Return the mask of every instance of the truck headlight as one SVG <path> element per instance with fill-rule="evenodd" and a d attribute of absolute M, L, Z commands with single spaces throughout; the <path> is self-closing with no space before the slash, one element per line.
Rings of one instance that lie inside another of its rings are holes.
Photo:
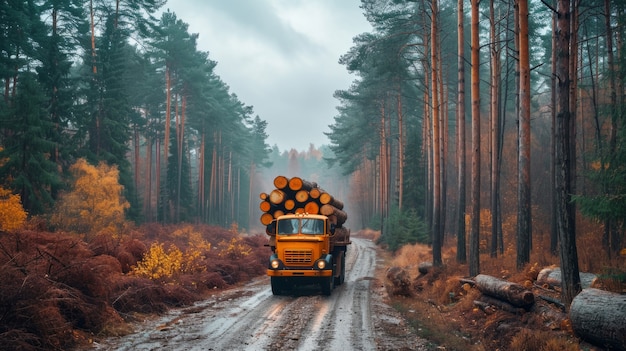
<path fill-rule="evenodd" d="M 316 264 L 318 269 L 322 270 L 326 268 L 326 261 L 321 259 L 322 260 L 318 260 Z"/>
<path fill-rule="evenodd" d="M 273 269 L 278 269 L 280 266 L 280 260 L 276 259 L 272 259 L 270 263 L 270 267 Z"/>

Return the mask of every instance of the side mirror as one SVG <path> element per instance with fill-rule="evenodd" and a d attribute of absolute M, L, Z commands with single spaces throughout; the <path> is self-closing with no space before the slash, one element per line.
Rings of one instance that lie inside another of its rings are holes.
<path fill-rule="evenodd" d="M 272 221 L 271 223 L 266 226 L 266 234 L 270 236 L 275 236 L 276 234 L 276 221 Z"/>
<path fill-rule="evenodd" d="M 331 223 L 330 226 L 330 234 L 333 235 L 335 234 L 335 230 L 336 226 L 334 223 Z"/>

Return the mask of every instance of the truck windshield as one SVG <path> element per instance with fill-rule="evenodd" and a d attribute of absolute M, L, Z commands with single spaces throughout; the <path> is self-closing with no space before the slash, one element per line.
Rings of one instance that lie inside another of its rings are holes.
<path fill-rule="evenodd" d="M 296 219 L 286 219 L 278 221 L 278 226 L 277 230 L 278 234 L 293 234 L 298 233 L 299 225 L 299 219 L 295 218 Z"/>
<path fill-rule="evenodd" d="M 321 219 L 303 219 L 302 222 L 302 228 L 301 230 L 303 234 L 323 234 L 324 232 L 324 221 Z"/>

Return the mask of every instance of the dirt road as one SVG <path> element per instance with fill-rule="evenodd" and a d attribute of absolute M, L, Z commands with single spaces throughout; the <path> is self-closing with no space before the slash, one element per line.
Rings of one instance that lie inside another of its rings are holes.
<path fill-rule="evenodd" d="M 172 311 L 162 318 L 137 325 L 138 332 L 121 338 L 112 338 L 93 345 L 96 350 L 318 350 L 427 350 L 425 341 L 417 338 L 404 323 L 401 317 L 391 308 L 383 303 L 384 288 L 375 275 L 377 260 L 375 246 L 371 241 L 355 238 L 349 248 L 346 260 L 347 271 L 345 283 L 334 290 L 331 296 L 321 296 L 318 290 L 302 288 L 287 296 L 272 296 L 268 277 L 260 277 L 242 287 L 226 291 L 191 307 Z"/>

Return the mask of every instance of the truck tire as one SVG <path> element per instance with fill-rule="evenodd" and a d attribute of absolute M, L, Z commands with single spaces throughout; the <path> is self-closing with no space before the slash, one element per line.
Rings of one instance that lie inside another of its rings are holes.
<path fill-rule="evenodd" d="M 334 287 L 334 282 L 335 278 L 332 275 L 331 277 L 327 277 L 321 278 L 321 286 L 322 294 L 326 296 L 330 296 Z"/>
<path fill-rule="evenodd" d="M 340 272 L 339 276 L 334 278 L 334 286 L 338 286 L 344 283 L 345 277 L 345 251 L 342 251 L 339 255 L 338 259 L 340 264 Z"/>
<path fill-rule="evenodd" d="M 284 283 L 283 279 L 278 277 L 271 277 L 271 287 L 273 295 L 281 295 L 284 289 L 285 284 Z"/>

